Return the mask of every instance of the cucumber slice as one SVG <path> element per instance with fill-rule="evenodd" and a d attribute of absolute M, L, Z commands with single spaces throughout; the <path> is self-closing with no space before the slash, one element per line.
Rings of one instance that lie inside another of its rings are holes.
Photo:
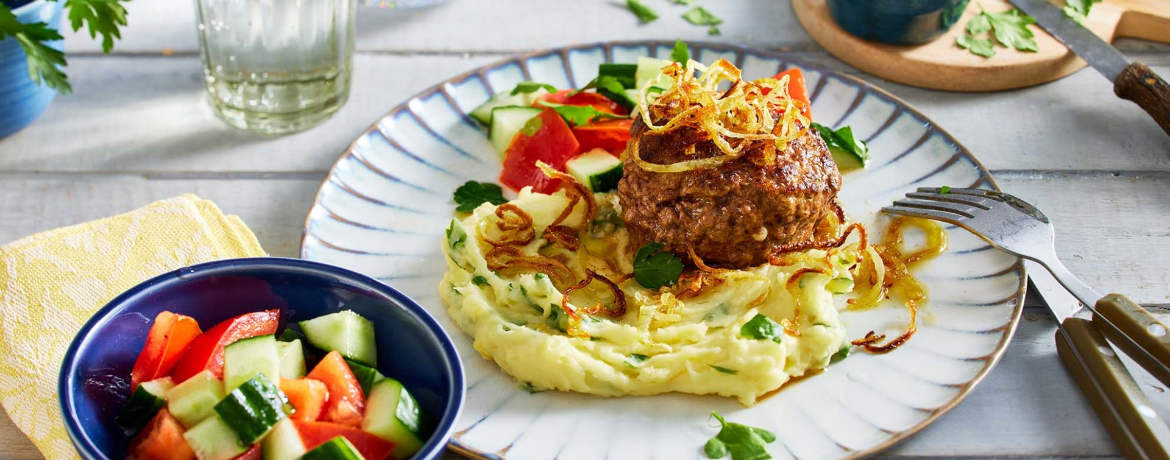
<path fill-rule="evenodd" d="M 261 449 L 264 460 L 295 460 L 303 456 L 307 450 L 295 426 L 289 418 L 279 422 L 263 440 L 261 444 Z"/>
<path fill-rule="evenodd" d="M 263 374 L 258 374 L 241 385 L 215 406 L 216 412 L 245 445 L 250 445 L 261 439 L 267 433 L 280 421 L 285 419 L 292 410 L 285 395 Z"/>
<path fill-rule="evenodd" d="M 183 436 L 199 460 L 231 460 L 246 450 L 247 446 L 241 442 L 235 433 L 219 415 L 213 415 L 186 431 Z"/>
<path fill-rule="evenodd" d="M 603 150 L 596 149 L 577 156 L 566 162 L 566 169 L 568 173 L 595 193 L 614 191 L 623 174 L 623 164 L 618 158 Z"/>
<path fill-rule="evenodd" d="M 344 436 L 338 436 L 318 446 L 301 457 L 302 460 L 365 460 L 364 458 L 350 442 Z"/>
<path fill-rule="evenodd" d="M 152 381 L 142 383 L 134 390 L 122 411 L 115 419 L 116 423 L 130 434 L 137 433 L 150 422 L 157 412 L 167 404 L 166 393 L 175 385 L 169 376 Z"/>
<path fill-rule="evenodd" d="M 405 459 L 417 452 L 423 444 L 418 435 L 420 415 L 417 400 L 396 380 L 387 378 L 375 384 L 368 395 L 365 415 L 362 422 L 363 430 L 395 444 L 392 456 L 399 459 Z"/>
<path fill-rule="evenodd" d="M 223 383 L 219 380 L 208 370 L 204 370 L 168 391 L 166 396 L 169 401 L 169 411 L 185 428 L 191 428 L 215 413 L 214 407 L 225 395 Z"/>
<path fill-rule="evenodd" d="M 302 343 L 298 338 L 289 342 L 276 342 L 276 350 L 279 362 L 279 377 L 286 379 L 296 379 L 304 377 L 307 371 Z"/>
<path fill-rule="evenodd" d="M 378 371 L 378 370 L 352 360 L 346 359 L 347 363 L 357 379 L 362 389 L 364 394 L 369 395 L 372 385 L 387 378 Z"/>
<path fill-rule="evenodd" d="M 224 378 L 225 392 L 230 393 L 242 384 L 258 374 L 262 374 L 271 382 L 279 382 L 281 364 L 277 351 L 275 335 L 265 335 L 239 340 L 227 346 L 224 352 Z"/>
<path fill-rule="evenodd" d="M 541 113 L 541 109 L 529 106 L 507 106 L 493 109 L 492 113 L 489 140 L 497 152 L 502 158 L 514 138 L 525 126 L 529 121 Z"/>
<path fill-rule="evenodd" d="M 347 358 L 368 365 L 376 365 L 376 347 L 373 324 L 368 320 L 349 310 L 346 310 L 299 323 L 310 344 L 325 351 L 337 351 Z"/>
<path fill-rule="evenodd" d="M 291 342 L 295 340 L 299 340 L 304 338 L 303 334 L 291 328 L 285 328 L 277 338 L 278 341 L 285 342 Z"/>
<path fill-rule="evenodd" d="M 639 57 L 637 62 L 636 79 L 635 83 L 636 89 L 640 90 L 645 86 L 647 82 L 655 81 L 654 85 L 664 88 L 668 88 L 672 86 L 672 81 L 661 72 L 662 68 L 670 63 L 670 61 L 647 57 Z"/>
<path fill-rule="evenodd" d="M 616 79 L 626 88 L 635 88 L 638 65 L 634 64 L 601 63 L 599 67 L 598 77 L 608 76 Z"/>
<path fill-rule="evenodd" d="M 543 88 L 535 92 L 525 94 L 511 95 L 511 90 L 504 91 L 491 96 L 486 102 L 475 109 L 469 114 L 472 118 L 484 125 L 489 127 L 493 125 L 493 110 L 500 107 L 513 106 L 531 106 L 540 95 L 548 93 Z"/>

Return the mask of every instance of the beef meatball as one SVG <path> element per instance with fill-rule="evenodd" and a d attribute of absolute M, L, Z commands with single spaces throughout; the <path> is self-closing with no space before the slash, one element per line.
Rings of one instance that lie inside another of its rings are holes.
<path fill-rule="evenodd" d="M 663 164 L 723 155 L 703 130 L 687 126 L 659 133 L 652 131 L 638 118 L 631 129 L 632 139 L 627 149 L 624 173 L 617 190 L 625 222 L 637 247 L 653 241 L 662 244 L 685 261 L 689 261 L 688 248 L 706 262 L 729 268 L 746 268 L 766 263 L 773 250 L 782 245 L 809 241 L 819 221 L 835 210 L 835 197 L 841 185 L 841 176 L 824 142 L 813 130 L 789 143 L 784 151 L 776 151 L 774 141 L 756 141 L 747 146 L 745 154 L 713 168 L 668 173 L 646 171 L 628 156 L 637 151 L 645 162 Z M 685 153 L 693 144 L 694 154 Z"/>

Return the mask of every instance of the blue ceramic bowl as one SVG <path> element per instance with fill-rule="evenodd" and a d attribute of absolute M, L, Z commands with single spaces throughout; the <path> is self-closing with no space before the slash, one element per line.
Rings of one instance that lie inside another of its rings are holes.
<path fill-rule="evenodd" d="M 129 395 L 128 380 L 135 360 L 144 343 L 154 316 L 165 310 L 194 317 L 205 330 L 222 321 L 244 313 L 275 308 L 283 309 L 282 321 L 309 319 L 349 308 L 374 322 L 381 373 L 399 379 L 417 398 L 424 417 L 422 438 L 427 441 L 414 460 L 432 460 L 438 458 L 449 440 L 466 393 L 462 364 L 448 336 L 423 308 L 399 292 L 371 278 L 344 269 L 308 261 L 274 258 L 257 258 L 219 261 L 186 268 L 151 279 L 123 293 L 97 312 L 80 330 L 67 352 L 60 372 L 58 392 L 66 428 L 82 457 L 88 460 L 124 459 L 129 440 L 113 422 Z"/>
<path fill-rule="evenodd" d="M 944 34 L 960 19 L 970 0 L 828 0 L 829 11 L 834 20 L 845 30 L 851 34 L 864 39 L 899 45 L 909 45 L 926 43 Z"/>
<path fill-rule="evenodd" d="M 56 91 L 43 84 L 37 84 L 30 79 L 26 53 L 14 37 L 0 39 L 0 139 L 24 129 L 34 121 L 45 111 L 56 96 Z M 37 0 L 32 2 L 21 0 L 19 1 L 4 1 L 5 5 L 14 8 L 13 12 L 21 23 L 45 22 L 49 28 L 56 30 L 62 17 L 62 1 Z M 54 41 L 47 44 L 57 50 L 62 50 L 62 41 Z"/>

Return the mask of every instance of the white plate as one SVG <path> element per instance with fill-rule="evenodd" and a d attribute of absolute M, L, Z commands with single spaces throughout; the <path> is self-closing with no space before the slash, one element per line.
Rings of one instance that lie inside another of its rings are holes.
<path fill-rule="evenodd" d="M 705 458 L 701 447 L 716 431 L 707 418 L 713 409 L 733 421 L 771 429 L 780 439 L 767 447 L 775 459 L 852 459 L 874 453 L 918 431 L 961 401 L 995 364 L 1007 346 L 1020 316 L 1026 276 L 1019 260 L 995 250 L 965 231 L 949 228 L 950 249 L 917 272 L 930 289 L 931 301 L 919 320 L 919 332 L 906 345 L 887 355 L 854 354 L 826 371 L 793 384 L 749 409 L 730 398 L 671 394 L 649 397 L 606 398 L 553 392 L 530 394 L 472 348 L 469 338 L 453 323 L 436 291 L 446 265 L 439 249 L 442 234 L 453 214 L 452 190 L 467 180 L 496 181 L 501 166 L 481 127 L 465 115 L 493 93 L 529 79 L 571 89 L 592 79 L 600 62 L 633 62 L 641 55 L 669 56 L 672 42 L 624 42 L 576 46 L 535 53 L 487 66 L 438 84 L 392 110 L 353 143 L 333 168 L 306 220 L 302 258 L 343 266 L 377 278 L 410 295 L 433 314 L 454 339 L 467 371 L 468 397 L 450 447 L 471 457 L 508 460 L 639 459 Z M 812 102 L 812 114 L 818 122 L 835 127 L 848 125 L 870 144 L 871 163 L 868 169 L 846 173 L 839 198 L 850 217 L 876 229 L 879 208 L 918 186 L 997 187 L 985 168 L 953 138 L 904 102 L 858 79 L 772 53 L 714 44 L 691 44 L 692 56 L 705 64 L 724 57 L 742 68 L 746 79 L 764 77 L 793 66 L 803 67 Z M 864 312 L 844 312 L 841 317 L 852 338 L 871 330 L 900 330 L 908 320 L 907 309 L 892 306 Z"/>

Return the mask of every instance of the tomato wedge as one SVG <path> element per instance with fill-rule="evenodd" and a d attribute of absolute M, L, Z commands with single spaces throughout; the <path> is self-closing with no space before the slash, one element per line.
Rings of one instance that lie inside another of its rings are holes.
<path fill-rule="evenodd" d="M 516 191 L 531 185 L 536 193 L 552 193 L 558 189 L 560 181 L 549 178 L 537 166 L 537 161 L 542 161 L 558 171 L 564 171 L 566 161 L 578 153 L 580 145 L 569 126 L 554 110 L 545 108 L 540 114 L 529 121 L 530 126 L 526 126 L 512 141 L 506 152 L 500 182 Z"/>
<path fill-rule="evenodd" d="M 243 453 L 233 459 L 234 460 L 262 460 L 261 448 L 260 444 L 254 444 L 247 450 Z"/>
<path fill-rule="evenodd" d="M 282 379 L 279 386 L 296 410 L 290 417 L 294 420 L 307 421 L 315 421 L 319 419 L 323 411 L 329 396 L 327 386 L 318 380 L 304 378 L 294 380 Z"/>
<path fill-rule="evenodd" d="M 601 120 L 582 126 L 572 128 L 573 133 L 579 144 L 579 152 L 587 152 L 599 148 L 603 149 L 616 156 L 620 157 L 631 138 L 630 130 L 633 122 L 631 119 L 619 119 L 615 120 Z"/>
<path fill-rule="evenodd" d="M 389 458 L 394 447 L 393 443 L 382 439 L 374 435 L 353 427 L 325 422 L 306 422 L 293 420 L 293 422 L 299 433 L 306 449 L 310 450 L 338 436 L 344 436 L 358 451 L 367 460 L 383 460 Z"/>
<path fill-rule="evenodd" d="M 561 90 L 555 93 L 546 94 L 539 96 L 534 104 L 537 107 L 544 108 L 538 101 L 545 101 L 558 104 L 577 106 L 590 106 L 599 111 L 611 114 L 624 116 L 630 114 L 623 106 L 600 94 L 592 92 L 582 92 L 572 95 L 568 94 L 574 90 Z"/>
<path fill-rule="evenodd" d="M 778 73 L 774 78 L 778 80 L 785 76 L 789 77 L 788 91 L 791 98 L 804 103 L 804 107 L 802 110 L 802 114 L 811 121 L 811 105 L 808 96 L 804 78 L 801 69 L 795 67 Z"/>
<path fill-rule="evenodd" d="M 241 315 L 221 323 L 194 340 L 175 367 L 173 378 L 177 385 L 204 370 L 209 370 L 216 378 L 223 379 L 224 348 L 238 340 L 251 337 L 275 334 L 279 323 L 280 311 L 275 309 Z"/>
<path fill-rule="evenodd" d="M 352 426 L 360 426 L 365 408 L 365 396 L 357 379 L 339 352 L 333 351 L 324 357 L 308 375 L 307 378 L 322 382 L 328 390 L 329 396 L 322 419 L 326 421 Z"/>
<path fill-rule="evenodd" d="M 176 419 L 165 408 L 158 411 L 151 421 L 131 442 L 127 452 L 127 460 L 195 460 L 196 456 L 183 436 L 184 429 L 180 422 Z"/>
<path fill-rule="evenodd" d="M 136 389 L 139 384 L 169 375 L 190 343 L 196 339 L 202 332 L 196 320 L 188 316 L 180 315 L 167 311 L 163 311 L 156 316 L 148 334 L 146 344 L 137 358 L 131 374 L 131 388 Z"/>

